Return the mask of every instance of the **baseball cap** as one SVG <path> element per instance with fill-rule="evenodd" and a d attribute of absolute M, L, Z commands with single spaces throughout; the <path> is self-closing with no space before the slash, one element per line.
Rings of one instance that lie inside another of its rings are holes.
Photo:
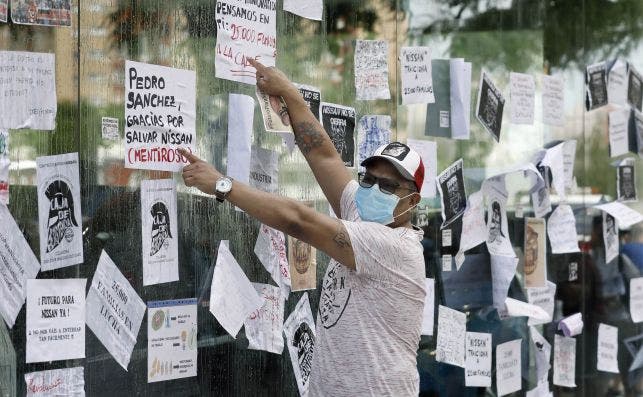
<path fill-rule="evenodd" d="M 389 161 L 400 173 L 404 178 L 414 182 L 419 192 L 422 186 L 424 178 L 424 164 L 419 154 L 408 146 L 400 142 L 390 142 L 392 143 L 382 145 L 376 149 L 373 155 L 364 160 L 360 165 L 366 167 L 374 160 L 380 158 Z"/>

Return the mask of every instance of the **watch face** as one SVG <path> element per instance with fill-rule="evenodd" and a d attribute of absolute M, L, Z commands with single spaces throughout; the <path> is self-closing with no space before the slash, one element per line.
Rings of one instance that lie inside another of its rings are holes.
<path fill-rule="evenodd" d="M 232 186 L 232 181 L 228 178 L 223 178 L 219 180 L 218 180 L 216 184 L 216 189 L 218 192 L 225 193 L 230 191 Z"/>

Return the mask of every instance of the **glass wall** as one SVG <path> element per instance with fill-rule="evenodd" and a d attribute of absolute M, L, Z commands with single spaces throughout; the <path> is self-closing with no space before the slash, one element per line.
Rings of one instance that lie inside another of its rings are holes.
<path fill-rule="evenodd" d="M 629 279 L 640 276 L 643 257 L 624 257 L 605 264 L 599 211 L 589 207 L 616 198 L 616 170 L 609 152 L 608 115 L 613 105 L 590 111 L 585 110 L 585 65 L 619 57 L 643 71 L 643 3 L 638 0 L 575 0 L 555 1 L 491 0 L 325 0 L 323 22 L 313 21 L 282 11 L 282 1 L 277 1 L 277 66 L 296 82 L 320 87 L 323 101 L 354 106 L 358 116 L 373 114 L 392 116 L 392 139 L 415 138 L 437 142 L 437 172 L 462 157 L 467 195 L 479 190 L 484 179 L 527 161 L 551 141 L 576 139 L 574 186 L 567 199 L 575 213 L 581 253 L 547 255 L 547 278 L 557 286 L 554 322 L 536 327 L 553 346 L 557 320 L 580 311 L 585 321 L 583 333 L 576 338 L 576 388 L 565 388 L 549 384 L 556 395 L 605 395 L 618 389 L 631 396 L 643 392 L 639 371 L 628 371 L 633 358 L 622 341 L 643 331 L 631 319 L 628 308 Z M 230 249 L 251 281 L 273 283 L 253 252 L 259 225 L 245 214 L 185 187 L 178 173 L 125 169 L 123 140 L 107 141 L 101 137 L 101 117 L 117 117 L 124 124 L 124 64 L 129 60 L 193 70 L 197 73 L 197 152 L 224 172 L 227 165 L 227 108 L 229 92 L 255 96 L 254 87 L 215 78 L 214 54 L 217 33 L 214 0 L 98 0 L 73 2 L 71 27 L 47 27 L 0 23 L 0 49 L 55 53 L 58 110 L 55 131 L 10 130 L 10 210 L 37 256 L 39 251 L 35 160 L 37 156 L 79 152 L 83 219 L 84 264 L 41 273 L 38 278 L 92 278 L 102 249 L 106 251 L 144 301 L 196 297 L 198 301 L 198 377 L 147 384 L 147 333 L 144 319 L 128 370 L 124 371 L 90 330 L 86 332 L 86 359 L 25 364 L 25 309 L 21 311 L 12 330 L 0 325 L 0 395 L 25 395 L 24 373 L 55 368 L 83 366 L 88 395 L 298 395 L 297 387 L 286 348 L 282 356 L 250 349 L 243 331 L 233 340 L 208 311 L 210 284 L 219 241 L 230 240 Z M 458 271 L 442 272 L 441 255 L 455 254 L 454 248 L 441 245 L 439 196 L 422 200 L 416 222 L 423 227 L 427 277 L 436 278 L 436 302 L 467 313 L 467 330 L 492 333 L 494 345 L 522 338 L 522 387 L 519 396 L 536 386 L 535 357 L 525 316 L 501 320 L 482 295 L 492 287 L 477 277 L 458 277 Z M 425 135 L 427 105 L 401 105 L 399 50 L 408 45 L 430 46 L 433 59 L 462 58 L 472 63 L 471 139 L 457 140 Z M 149 286 L 142 283 L 140 181 L 171 177 L 178 181 L 180 282 Z M 497 144 L 476 119 L 474 110 L 482 68 L 509 98 L 509 72 L 531 73 L 537 82 L 534 125 L 511 125 L 506 107 L 500 140 Z M 313 202 L 316 209 L 327 214 L 329 208 L 299 150 L 290 153 L 279 137 L 265 131 L 256 105 L 252 144 L 279 152 L 279 192 L 291 198 Z M 391 100 L 361 101 L 355 97 L 353 62 L 355 39 L 387 40 Z M 491 388 L 465 388 L 462 368 L 435 362 L 436 338 L 424 335 L 418 350 L 421 395 L 496 395 L 495 374 Z M 509 234 L 520 262 L 508 296 L 526 301 L 523 265 L 524 217 L 534 216 L 528 193 L 519 180 L 507 179 Z M 542 78 L 544 74 L 561 75 L 565 82 L 564 126 L 554 127 L 542 124 Z M 618 326 L 620 375 L 597 371 L 597 330 L 600 323 Z M 318 294 L 329 258 L 317 252 L 317 289 L 309 291 L 313 313 L 317 312 Z M 489 268 L 489 253 L 483 243 L 465 254 Z M 642 244 L 640 230 L 621 231 L 621 243 Z M 292 293 L 286 303 L 286 318 L 301 297 L 301 293 Z M 637 188 L 643 188 L 641 164 L 636 159 Z M 571 277 L 570 263 L 577 263 L 577 277 Z M 456 246 L 459 234 L 457 223 L 453 230 Z M 552 195 L 554 209 L 560 201 Z M 629 206 L 643 211 L 636 202 Z"/>

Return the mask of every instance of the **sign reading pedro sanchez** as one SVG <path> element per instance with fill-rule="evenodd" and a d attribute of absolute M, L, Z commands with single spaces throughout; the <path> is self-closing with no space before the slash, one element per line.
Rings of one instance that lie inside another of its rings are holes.
<path fill-rule="evenodd" d="M 178 148 L 186 148 L 193 152 L 195 145 L 196 85 L 196 72 L 131 61 L 125 61 L 125 128 L 124 132 L 125 152 L 125 168 L 132 168 L 179 172 L 188 161 L 178 153 Z"/>

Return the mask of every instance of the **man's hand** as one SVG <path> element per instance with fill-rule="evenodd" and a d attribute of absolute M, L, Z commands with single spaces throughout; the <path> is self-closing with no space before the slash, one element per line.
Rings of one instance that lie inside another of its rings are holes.
<path fill-rule="evenodd" d="M 212 165 L 202 160 L 195 155 L 184 149 L 179 149 L 179 153 L 186 158 L 191 163 L 183 167 L 182 175 L 186 186 L 192 186 L 196 187 L 204 193 L 209 194 L 215 194 L 215 184 L 217 180 L 223 176 L 220 172 L 215 169 Z"/>
<path fill-rule="evenodd" d="M 247 58 L 248 62 L 257 70 L 256 75 L 257 83 L 256 83 L 259 90 L 269 95 L 287 97 L 294 94 L 300 96 L 299 92 L 295 85 L 287 78 L 285 74 L 278 69 L 273 67 L 267 67 L 252 58 Z"/>

